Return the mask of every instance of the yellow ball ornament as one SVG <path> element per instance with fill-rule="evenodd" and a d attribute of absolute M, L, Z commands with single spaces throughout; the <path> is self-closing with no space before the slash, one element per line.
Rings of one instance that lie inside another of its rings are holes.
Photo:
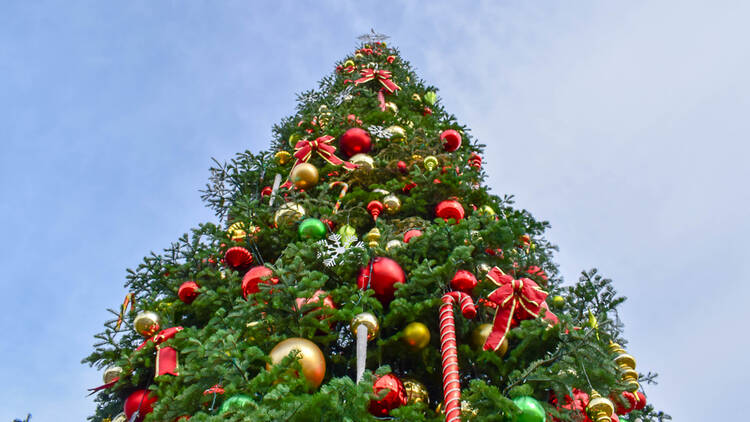
<path fill-rule="evenodd" d="M 411 405 L 411 404 L 422 403 L 429 405 L 429 395 L 425 385 L 413 379 L 407 378 L 402 378 L 402 382 L 404 386 L 405 390 L 407 394 L 407 403 Z"/>
<path fill-rule="evenodd" d="M 484 323 L 479 325 L 478 327 L 473 330 L 471 337 L 471 343 L 472 347 L 476 350 L 482 350 L 487 338 L 492 331 L 493 325 L 488 323 Z M 500 346 L 495 352 L 499 357 L 503 357 L 507 353 L 508 349 L 508 340 L 506 336 Z"/>
<path fill-rule="evenodd" d="M 292 224 L 299 220 L 305 215 L 305 211 L 303 207 L 297 203 L 291 202 L 287 202 L 282 205 L 276 212 L 274 216 L 274 221 L 277 226 L 282 226 Z"/>
<path fill-rule="evenodd" d="M 159 317 L 156 313 L 149 311 L 144 311 L 137 315 L 134 321 L 134 329 L 140 334 L 145 337 L 151 337 L 159 331 L 160 327 L 160 321 Z"/>
<path fill-rule="evenodd" d="M 351 163 L 367 168 L 375 168 L 374 161 L 372 157 L 367 154 L 361 153 L 353 155 L 349 160 Z"/>
<path fill-rule="evenodd" d="M 267 370 L 278 364 L 293 351 L 298 351 L 299 362 L 302 368 L 302 375 L 310 384 L 314 388 L 318 388 L 325 377 L 326 367 L 325 357 L 319 347 L 314 343 L 309 340 L 302 338 L 289 338 L 278 343 L 270 352 L 271 364 L 267 364 Z"/>
<path fill-rule="evenodd" d="M 393 214 L 399 211 L 401 207 L 401 201 L 397 196 L 393 194 L 389 194 L 383 198 L 382 202 L 385 209 L 389 214 Z"/>
<path fill-rule="evenodd" d="M 423 162 L 425 166 L 425 167 L 428 171 L 432 171 L 439 163 L 437 157 L 433 156 L 428 156 L 424 158 Z"/>
<path fill-rule="evenodd" d="M 288 140 L 289 144 L 293 149 L 299 141 L 302 140 L 302 135 L 298 133 L 293 133 L 289 138 Z"/>
<path fill-rule="evenodd" d="M 489 205 L 485 205 L 481 207 L 480 207 L 478 211 L 479 215 L 486 216 L 495 216 L 496 214 L 495 210 L 490 206 Z"/>
<path fill-rule="evenodd" d="M 275 162 L 280 165 L 284 165 L 288 163 L 291 159 L 292 158 L 291 154 L 287 151 L 281 151 L 277 152 L 274 156 Z"/>
<path fill-rule="evenodd" d="M 418 350 L 422 349 L 428 345 L 431 337 L 430 332 L 427 326 L 420 322 L 413 322 L 404 327 L 402 339 L 406 344 L 413 348 Z"/>
<path fill-rule="evenodd" d="M 389 140 L 396 142 L 404 142 L 407 138 L 407 134 L 404 128 L 400 126 L 395 125 L 387 128 L 387 130 L 391 135 Z"/>
<path fill-rule="evenodd" d="M 290 173 L 290 180 L 297 188 L 304 189 L 308 189 L 315 186 L 319 180 L 319 173 L 317 167 L 309 163 L 300 163 L 294 167 Z"/>
<path fill-rule="evenodd" d="M 355 64 L 353 60 L 349 59 L 350 60 L 346 60 L 343 65 L 344 67 L 355 66 Z"/>
<path fill-rule="evenodd" d="M 350 329 L 355 337 L 357 333 L 357 329 L 360 325 L 364 325 L 368 330 L 368 340 L 371 340 L 376 337 L 379 331 L 379 323 L 375 315 L 369 312 L 363 312 L 357 315 L 351 320 Z"/>

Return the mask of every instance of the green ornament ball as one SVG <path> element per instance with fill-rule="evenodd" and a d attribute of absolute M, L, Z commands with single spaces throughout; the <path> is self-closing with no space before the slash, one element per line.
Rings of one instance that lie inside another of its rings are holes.
<path fill-rule="evenodd" d="M 544 409 L 538 400 L 530 396 L 521 396 L 513 400 L 514 404 L 522 411 L 515 419 L 516 422 L 545 422 L 546 416 Z"/>
<path fill-rule="evenodd" d="M 337 232 L 341 238 L 341 242 L 344 244 L 352 243 L 356 238 L 356 230 L 352 225 L 346 224 L 341 226 Z"/>
<path fill-rule="evenodd" d="M 321 240 L 325 237 L 327 229 L 325 224 L 321 221 L 317 219 L 313 218 L 309 218 L 302 221 L 299 226 L 298 229 L 299 236 L 303 239 Z"/>
<path fill-rule="evenodd" d="M 222 404 L 220 408 L 220 413 L 224 414 L 223 413 L 231 411 L 236 411 L 242 409 L 242 408 L 251 406 L 253 402 L 249 396 L 243 395 L 235 395 L 225 400 Z"/>
<path fill-rule="evenodd" d="M 429 105 L 434 105 L 437 99 L 437 95 L 434 91 L 429 91 L 423 95 L 423 101 Z"/>

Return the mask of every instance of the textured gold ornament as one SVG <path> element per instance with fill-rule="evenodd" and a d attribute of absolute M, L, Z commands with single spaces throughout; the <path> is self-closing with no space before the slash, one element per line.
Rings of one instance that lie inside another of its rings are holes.
<path fill-rule="evenodd" d="M 244 239 L 247 235 L 244 224 L 241 222 L 235 222 L 227 228 L 227 232 L 230 238 L 234 241 L 240 241 Z"/>
<path fill-rule="evenodd" d="M 391 239 L 386 245 L 386 250 L 389 251 L 399 248 L 403 246 L 403 242 L 397 239 Z"/>
<path fill-rule="evenodd" d="M 303 216 L 305 215 L 305 211 L 303 207 L 296 203 L 292 202 L 288 202 L 281 205 L 274 215 L 274 221 L 277 226 L 282 226 L 295 223 L 297 221 Z"/>
<path fill-rule="evenodd" d="M 420 322 L 411 322 L 404 329 L 402 339 L 406 344 L 413 348 L 418 350 L 422 349 L 428 345 L 431 337 L 430 332 L 427 326 Z"/>
<path fill-rule="evenodd" d="M 363 238 L 367 243 L 369 247 L 373 248 L 378 246 L 379 241 L 381 237 L 381 234 L 378 228 L 374 227 L 369 232 L 365 234 Z"/>
<path fill-rule="evenodd" d="M 289 138 L 288 142 L 291 147 L 294 148 L 299 141 L 302 140 L 302 135 L 298 133 L 293 133 Z"/>
<path fill-rule="evenodd" d="M 590 397 L 590 400 L 586 408 L 587 413 L 593 422 L 611 422 L 611 417 L 614 412 L 614 405 L 610 400 L 601 396 L 596 390 L 592 390 Z"/>
<path fill-rule="evenodd" d="M 412 100 L 416 102 L 421 102 L 422 100 L 418 93 L 414 93 L 412 96 Z"/>
<path fill-rule="evenodd" d="M 396 142 L 402 142 L 406 141 L 407 135 L 406 131 L 402 126 L 394 125 L 387 128 L 387 131 L 391 133 L 390 140 Z"/>
<path fill-rule="evenodd" d="M 351 157 L 349 160 L 351 163 L 356 164 L 362 167 L 369 168 L 375 168 L 374 163 L 374 159 L 370 156 L 366 154 L 362 153 L 358 153 Z"/>
<path fill-rule="evenodd" d="M 376 337 L 379 331 L 379 323 L 375 315 L 371 313 L 367 312 L 362 313 L 358 314 L 352 319 L 350 326 L 352 332 L 356 337 L 356 330 L 358 326 L 363 324 L 367 327 L 368 331 L 368 340 L 371 340 Z"/>
<path fill-rule="evenodd" d="M 425 167 L 428 171 L 432 171 L 439 163 L 437 157 L 433 156 L 428 156 L 424 158 L 423 162 L 425 166 Z"/>
<path fill-rule="evenodd" d="M 471 339 L 471 343 L 472 347 L 476 350 L 482 350 L 487 338 L 492 331 L 493 325 L 489 323 L 480 324 L 480 325 L 472 331 Z M 508 349 L 508 340 L 506 336 L 500 346 L 495 352 L 499 357 L 503 357 L 507 353 Z"/>
<path fill-rule="evenodd" d="M 123 371 L 121 367 L 117 366 L 112 366 L 105 369 L 103 373 L 103 380 L 104 384 L 108 384 L 112 382 L 116 379 L 120 377 Z"/>
<path fill-rule="evenodd" d="M 401 207 L 401 201 L 397 196 L 393 194 L 389 194 L 384 197 L 382 202 L 385 209 L 389 214 L 393 214 L 399 211 Z"/>
<path fill-rule="evenodd" d="M 386 111 L 392 114 L 397 114 L 399 110 L 397 105 L 394 103 L 389 101 L 385 103 L 386 109 Z"/>
<path fill-rule="evenodd" d="M 404 386 L 407 396 L 408 404 L 424 403 L 429 406 L 429 395 L 427 390 L 425 386 L 420 382 L 410 378 L 402 378 L 401 380 Z"/>
<path fill-rule="evenodd" d="M 294 350 L 298 351 L 299 362 L 302 368 L 302 376 L 315 388 L 319 387 L 325 377 L 326 367 L 325 357 L 319 347 L 314 343 L 309 340 L 302 338 L 289 338 L 278 343 L 270 352 L 271 364 L 267 364 L 267 369 L 271 369 L 272 366 L 278 364 Z"/>
<path fill-rule="evenodd" d="M 280 165 L 284 165 L 288 163 L 291 159 L 292 157 L 290 153 L 287 151 L 283 150 L 278 152 L 274 155 L 275 162 Z"/>
<path fill-rule="evenodd" d="M 300 163 L 295 166 L 290 173 L 290 180 L 295 186 L 301 189 L 308 189 L 315 186 L 319 180 L 319 173 L 317 167 L 309 163 Z"/>
<path fill-rule="evenodd" d="M 159 331 L 160 325 L 160 321 L 159 317 L 156 313 L 149 311 L 144 311 L 137 315 L 134 321 L 134 327 L 136 331 L 140 334 L 145 337 L 151 337 Z"/>
<path fill-rule="evenodd" d="M 124 413 L 120 413 L 114 417 L 111 421 L 112 422 L 127 422 L 127 418 L 125 414 Z"/>
<path fill-rule="evenodd" d="M 610 343 L 610 351 L 615 355 L 614 362 L 618 365 L 622 372 L 622 380 L 628 385 L 627 390 L 631 392 L 637 391 L 640 387 L 638 381 L 639 373 L 635 370 L 637 364 L 636 359 L 625 351 L 618 343 Z"/>
<path fill-rule="evenodd" d="M 329 112 L 329 109 L 327 105 L 324 104 L 319 106 L 318 111 L 320 113 L 324 113 Z"/>

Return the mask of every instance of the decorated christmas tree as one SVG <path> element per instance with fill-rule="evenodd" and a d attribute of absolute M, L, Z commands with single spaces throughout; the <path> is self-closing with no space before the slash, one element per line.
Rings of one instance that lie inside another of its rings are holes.
<path fill-rule="evenodd" d="M 241 153 L 229 162 L 214 167 L 202 198 L 216 213 L 219 223 L 206 223 L 189 232 L 158 255 L 152 254 L 126 277 L 129 294 L 98 337 L 94 352 L 83 361 L 104 369 L 104 385 L 92 389 L 99 407 L 92 421 L 362 421 L 384 419 L 407 421 L 618 421 L 650 421 L 670 419 L 647 403 L 641 384 L 653 381 L 654 374 L 641 375 L 628 352 L 616 308 L 621 302 L 610 281 L 588 270 L 575 285 L 563 287 L 552 255 L 555 248 L 543 236 L 548 224 L 513 206 L 512 195 L 493 196 L 483 184 L 486 164 L 503 166 L 501 157 L 482 157 L 483 147 L 441 104 L 435 88 L 422 81 L 384 36 L 372 33 L 322 80 L 318 89 L 300 94 L 296 113 L 275 127 L 270 151 Z"/>

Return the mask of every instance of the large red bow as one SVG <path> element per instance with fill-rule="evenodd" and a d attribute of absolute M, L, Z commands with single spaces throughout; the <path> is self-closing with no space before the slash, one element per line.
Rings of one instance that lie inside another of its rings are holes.
<path fill-rule="evenodd" d="M 299 141 L 295 146 L 295 151 L 294 156 L 297 160 L 294 166 L 309 161 L 314 151 L 329 163 L 335 165 L 343 165 L 345 169 L 350 170 L 356 169 L 358 165 L 342 160 L 335 155 L 336 148 L 330 144 L 336 139 L 328 134 L 312 141 L 306 140 Z"/>
<path fill-rule="evenodd" d="M 372 80 L 376 80 L 391 94 L 400 89 L 402 89 L 390 79 L 392 75 L 390 71 L 382 70 L 376 70 L 367 68 L 361 70 L 360 73 L 362 77 L 355 81 L 355 85 L 357 85 L 368 82 Z"/>
<path fill-rule="evenodd" d="M 545 301 L 548 294 L 529 278 L 515 279 L 511 276 L 504 274 L 499 268 L 495 267 L 486 276 L 499 287 L 488 296 L 487 300 L 497 306 L 493 324 L 493 328 L 484 345 L 484 350 L 497 350 L 503 342 L 511 327 L 521 320 L 539 317 L 542 309 L 546 310 L 544 318 L 553 323 L 557 323 L 557 318 L 549 309 Z"/>
<path fill-rule="evenodd" d="M 152 342 L 156 345 L 157 353 L 156 358 L 155 375 L 156 377 L 167 374 L 178 375 L 178 355 L 177 350 L 171 347 L 162 345 L 162 343 L 174 337 L 179 332 L 184 329 L 181 327 L 171 327 L 160 332 L 142 343 L 136 350 L 139 350 L 148 344 L 148 342 Z"/>

